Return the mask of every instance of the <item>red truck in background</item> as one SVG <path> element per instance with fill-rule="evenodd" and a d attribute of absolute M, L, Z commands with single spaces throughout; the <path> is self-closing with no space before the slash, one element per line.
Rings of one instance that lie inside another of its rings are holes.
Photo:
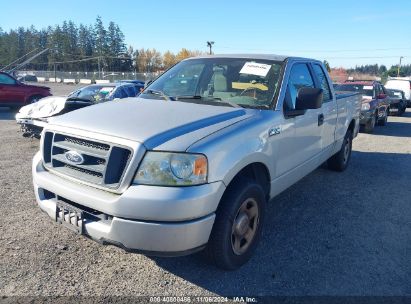
<path fill-rule="evenodd" d="M 51 95 L 50 88 L 43 86 L 37 86 L 25 84 L 19 81 L 10 75 L 4 72 L 0 72 L 0 106 L 15 108 L 19 108 L 30 103 L 36 102 L 40 99 Z"/>

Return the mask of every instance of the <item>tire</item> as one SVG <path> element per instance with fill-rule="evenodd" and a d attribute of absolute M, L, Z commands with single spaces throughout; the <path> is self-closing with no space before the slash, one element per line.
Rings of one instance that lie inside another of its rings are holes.
<path fill-rule="evenodd" d="M 388 117 L 389 110 L 388 108 L 385 112 L 385 114 L 383 118 L 378 120 L 378 125 L 381 126 L 385 126 L 387 125 Z"/>
<path fill-rule="evenodd" d="M 329 158 L 327 162 L 328 168 L 332 170 L 341 172 L 345 170 L 348 166 L 349 161 L 351 156 L 352 148 L 352 131 L 348 130 L 344 138 L 342 146 L 339 152 L 338 152 L 330 158 Z"/>
<path fill-rule="evenodd" d="M 403 103 L 402 106 L 401 111 L 401 115 L 399 116 L 402 116 L 406 111 L 406 107 L 407 109 L 406 103 Z"/>
<path fill-rule="evenodd" d="M 237 181 L 233 181 L 227 189 L 223 196 L 216 213 L 216 217 L 210 237 L 209 241 L 205 250 L 208 259 L 215 265 L 220 268 L 227 270 L 235 270 L 247 262 L 251 257 L 256 248 L 261 236 L 264 219 L 266 201 L 265 194 L 262 187 L 253 181 L 240 177 Z M 249 241 L 243 236 L 249 234 Z"/>
<path fill-rule="evenodd" d="M 33 95 L 35 96 L 31 96 L 28 100 L 28 103 L 26 104 L 31 104 L 37 102 L 42 98 L 44 97 L 40 95 Z"/>
<path fill-rule="evenodd" d="M 369 133 L 373 133 L 376 123 L 377 119 L 376 115 L 374 115 L 371 119 L 371 120 L 367 122 L 367 123 L 364 127 L 364 132 Z"/>

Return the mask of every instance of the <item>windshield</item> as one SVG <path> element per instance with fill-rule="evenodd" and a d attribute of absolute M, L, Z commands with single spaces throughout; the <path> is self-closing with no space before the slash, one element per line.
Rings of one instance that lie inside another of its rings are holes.
<path fill-rule="evenodd" d="M 347 91 L 358 92 L 365 96 L 372 97 L 373 97 L 373 87 L 372 85 L 368 85 L 348 84 L 340 84 L 342 85 L 337 85 L 335 89 L 337 91 Z"/>
<path fill-rule="evenodd" d="M 82 100 L 86 100 L 94 102 L 102 102 L 106 101 L 111 100 L 111 95 L 110 93 L 116 88 L 112 86 L 96 85 L 92 85 L 80 89 L 76 91 L 75 91 L 68 96 L 68 99 L 75 100 L 75 99 Z"/>
<path fill-rule="evenodd" d="M 199 58 L 182 61 L 162 75 L 147 88 L 139 97 L 146 98 L 169 99 L 174 100 L 216 105 L 264 108 L 269 108 L 277 91 L 282 63 L 268 60 L 260 60 L 229 58 Z"/>

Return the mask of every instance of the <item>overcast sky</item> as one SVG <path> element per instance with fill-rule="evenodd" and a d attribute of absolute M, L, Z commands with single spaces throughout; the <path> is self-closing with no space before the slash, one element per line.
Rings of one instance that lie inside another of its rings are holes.
<path fill-rule="evenodd" d="M 7 31 L 12 28 L 34 26 L 39 29 L 50 25 L 61 24 L 63 20 L 72 20 L 76 23 L 92 24 L 99 14 L 106 26 L 110 20 L 116 22 L 125 34 L 126 42 L 136 48 L 155 48 L 160 51 L 170 50 L 176 52 L 184 47 L 189 49 L 207 51 L 206 40 L 215 40 L 214 53 L 268 53 L 303 56 L 329 61 L 332 67 L 352 67 L 356 65 L 377 63 L 387 65 L 398 64 L 400 56 L 404 56 L 403 63 L 411 64 L 411 0 L 384 1 L 356 0 L 339 0 L 307 1 L 302 0 L 272 1 L 210 0 L 206 1 L 184 0 L 163 0 L 141 1 L 123 0 L 119 1 L 69 0 L 62 1 L 50 0 L 38 1 L 2 1 L 0 12 L 0 27 Z"/>

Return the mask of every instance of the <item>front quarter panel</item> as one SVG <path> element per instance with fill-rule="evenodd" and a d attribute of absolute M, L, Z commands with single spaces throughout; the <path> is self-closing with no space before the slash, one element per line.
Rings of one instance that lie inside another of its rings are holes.
<path fill-rule="evenodd" d="M 280 126 L 281 118 L 281 113 L 274 111 L 269 111 L 253 110 L 256 114 L 251 118 L 237 123 L 230 126 L 203 139 L 189 147 L 188 152 L 203 153 L 208 157 L 209 169 L 208 182 L 223 181 L 225 185 L 228 185 L 238 172 L 249 164 L 257 162 L 265 165 L 268 169 L 271 177 L 274 176 L 275 168 L 276 164 L 273 157 L 276 153 L 276 146 L 269 136 L 268 130 L 276 125 Z"/>

